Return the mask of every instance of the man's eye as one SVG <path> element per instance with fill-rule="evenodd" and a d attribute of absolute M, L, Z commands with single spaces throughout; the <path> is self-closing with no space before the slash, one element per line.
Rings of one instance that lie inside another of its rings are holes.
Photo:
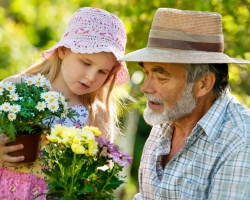
<path fill-rule="evenodd" d="M 158 77 L 158 80 L 163 81 L 167 80 L 167 78 L 164 78 Z"/>

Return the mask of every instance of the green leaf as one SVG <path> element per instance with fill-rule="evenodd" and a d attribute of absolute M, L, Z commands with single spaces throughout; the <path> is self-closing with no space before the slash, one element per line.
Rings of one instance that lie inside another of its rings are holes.
<path fill-rule="evenodd" d="M 61 198 L 59 199 L 61 200 L 78 200 L 78 198 L 75 198 L 66 196 Z"/>
<path fill-rule="evenodd" d="M 83 187 L 78 193 L 78 195 L 84 194 L 84 193 L 88 192 L 92 193 L 95 192 L 94 187 L 91 185 L 87 185 Z"/>
<path fill-rule="evenodd" d="M 121 180 L 117 180 L 117 181 L 109 183 L 105 188 L 107 190 L 112 189 L 112 190 L 117 188 L 122 184 L 125 182 Z"/>
<path fill-rule="evenodd" d="M 58 188 L 63 188 L 64 184 L 57 180 L 54 181 L 48 180 L 45 181 L 48 183 L 47 189 L 52 190 L 55 188 L 60 187 Z"/>

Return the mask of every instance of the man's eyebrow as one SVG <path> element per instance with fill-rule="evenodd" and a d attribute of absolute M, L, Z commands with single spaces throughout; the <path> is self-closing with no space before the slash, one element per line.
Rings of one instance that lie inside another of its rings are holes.
<path fill-rule="evenodd" d="M 155 72 L 166 75 L 170 75 L 169 74 L 164 68 L 160 66 L 155 66 L 157 67 L 154 67 L 150 70 L 153 72 Z"/>

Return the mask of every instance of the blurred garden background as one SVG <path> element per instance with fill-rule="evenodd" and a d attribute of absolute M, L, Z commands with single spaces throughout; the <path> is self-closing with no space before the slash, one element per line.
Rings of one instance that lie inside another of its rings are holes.
<path fill-rule="evenodd" d="M 151 0 L 99 0 L 97 1 L 91 0 L 6 0 L 0 0 L 0 81 L 9 76 L 19 72 L 41 58 L 39 53 L 55 44 L 60 38 L 66 28 L 68 22 L 73 13 L 80 7 L 95 7 L 104 9 L 117 15 L 124 23 L 126 27 L 128 40 L 127 43 L 126 53 L 146 46 L 151 23 L 156 9 L 160 7 L 164 7 L 191 10 L 213 11 L 218 12 L 222 15 L 223 27 L 225 46 L 225 53 L 232 57 L 241 58 L 250 60 L 250 0 Z M 126 178 L 127 183 L 122 185 L 115 194 L 117 200 L 131 200 L 134 194 L 138 192 L 138 180 L 137 175 L 142 149 L 146 139 L 150 131 L 150 127 L 144 121 L 142 117 L 142 112 L 145 104 L 145 100 L 139 88 L 143 80 L 142 70 L 137 63 L 127 63 L 131 76 L 131 81 L 124 88 L 129 93 L 136 98 L 137 102 L 132 104 L 128 104 L 128 109 L 121 109 L 120 115 L 121 123 L 124 129 L 124 136 L 116 136 L 115 141 L 121 148 L 124 151 L 134 157 L 133 164 L 125 169 L 123 174 Z M 230 84 L 233 94 L 246 106 L 250 107 L 250 66 L 242 66 L 230 65 Z"/>

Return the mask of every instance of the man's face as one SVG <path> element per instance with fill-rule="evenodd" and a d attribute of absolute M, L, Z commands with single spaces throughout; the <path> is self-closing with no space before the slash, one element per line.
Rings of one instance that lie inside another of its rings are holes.
<path fill-rule="evenodd" d="M 183 65 L 179 64 L 159 63 L 144 63 L 144 71 L 147 77 L 141 87 L 142 92 L 144 92 L 146 97 L 148 100 L 146 108 L 144 111 L 144 117 L 145 121 L 151 125 L 161 124 L 167 121 L 173 121 L 179 119 L 184 116 L 192 112 L 196 105 L 195 99 L 193 97 L 192 92 L 193 84 L 186 84 L 186 74 L 187 72 Z"/>

